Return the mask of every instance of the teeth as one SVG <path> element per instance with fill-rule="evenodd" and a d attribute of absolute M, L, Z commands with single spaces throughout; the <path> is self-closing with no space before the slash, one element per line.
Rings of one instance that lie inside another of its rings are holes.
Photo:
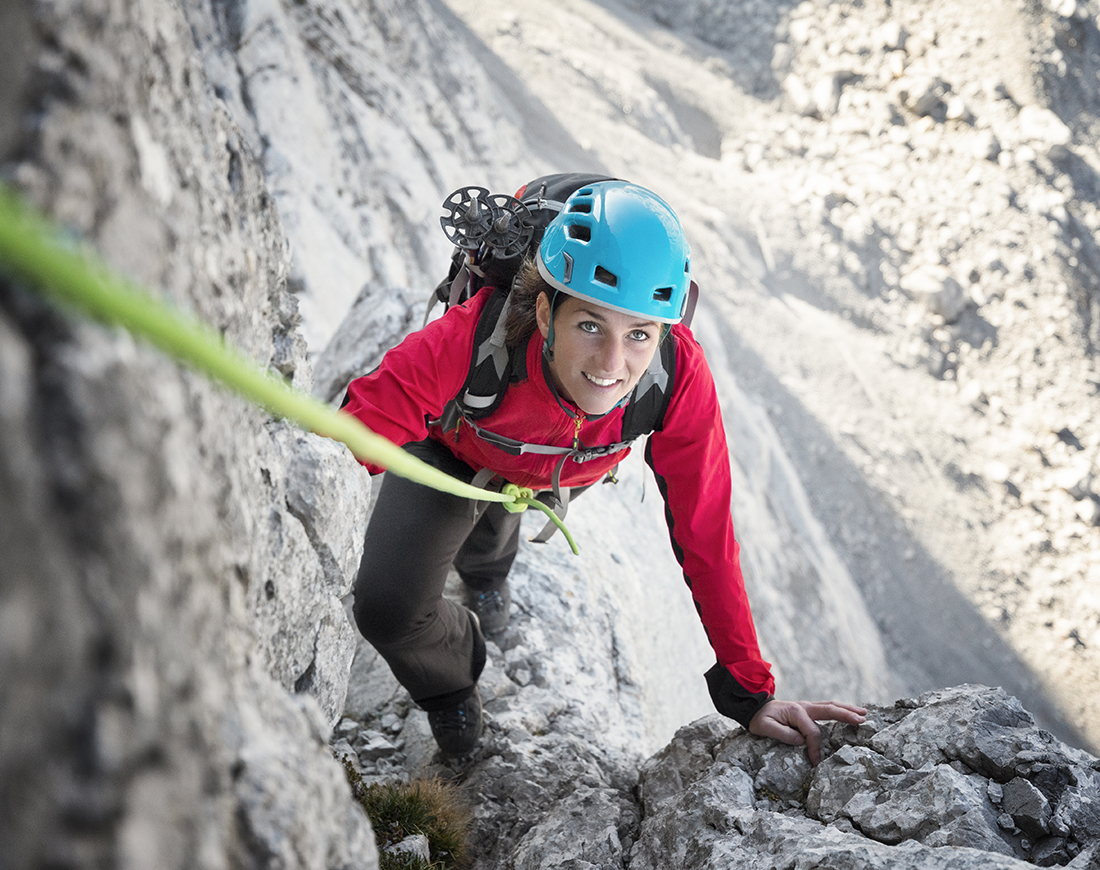
<path fill-rule="evenodd" d="M 608 379 L 598 378 L 588 374 L 589 373 L 584 373 L 586 378 L 597 386 L 604 387 L 610 386 L 616 383 L 618 379 Z"/>

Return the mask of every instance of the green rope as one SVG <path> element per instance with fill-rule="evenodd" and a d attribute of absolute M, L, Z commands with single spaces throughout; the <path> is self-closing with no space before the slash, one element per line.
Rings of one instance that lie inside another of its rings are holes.
<path fill-rule="evenodd" d="M 456 496 L 494 502 L 512 503 L 514 495 L 480 489 L 448 476 L 365 427 L 357 418 L 332 411 L 327 405 L 293 388 L 227 344 L 219 333 L 199 322 L 189 319 L 109 272 L 104 263 L 62 241 L 50 223 L 27 208 L 8 190 L 0 184 L 0 268 L 53 301 L 77 309 L 106 324 L 123 326 L 173 357 L 223 383 L 242 396 L 309 431 L 343 442 L 357 458 L 380 466 L 416 482 Z"/>
<path fill-rule="evenodd" d="M 533 497 L 533 490 L 519 487 L 515 484 L 507 483 L 502 488 L 502 493 L 514 496 L 514 501 L 503 503 L 504 510 L 515 513 L 522 512 L 529 506 L 535 507 L 547 515 L 550 519 L 563 534 L 569 544 L 572 551 L 575 555 L 579 555 L 579 549 L 572 536 L 561 519 L 547 506 Z"/>

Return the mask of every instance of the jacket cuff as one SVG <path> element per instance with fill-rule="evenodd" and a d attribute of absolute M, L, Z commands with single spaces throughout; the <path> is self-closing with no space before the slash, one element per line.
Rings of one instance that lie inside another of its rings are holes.
<path fill-rule="evenodd" d="M 736 721 L 747 730 L 750 722 L 755 715 L 768 701 L 775 697 L 767 692 L 750 692 L 738 682 L 724 665 L 717 663 L 704 674 L 712 700 L 718 712 Z"/>

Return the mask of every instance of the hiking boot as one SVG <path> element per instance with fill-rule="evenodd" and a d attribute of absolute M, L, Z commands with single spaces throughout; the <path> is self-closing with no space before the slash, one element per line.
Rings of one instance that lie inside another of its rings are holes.
<path fill-rule="evenodd" d="M 483 722 L 481 697 L 475 684 L 473 693 L 468 697 L 454 706 L 441 710 L 428 713 L 428 719 L 433 736 L 444 755 L 454 757 L 464 756 L 474 749 L 482 732 Z"/>
<path fill-rule="evenodd" d="M 507 580 L 498 588 L 480 591 L 467 587 L 465 596 L 467 608 L 471 610 L 478 618 L 482 632 L 489 636 L 502 632 L 507 626 L 510 614 L 510 593 Z"/>

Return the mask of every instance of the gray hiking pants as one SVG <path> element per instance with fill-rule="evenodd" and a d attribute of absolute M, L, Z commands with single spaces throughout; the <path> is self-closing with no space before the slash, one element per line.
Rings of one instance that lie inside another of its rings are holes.
<path fill-rule="evenodd" d="M 428 712 L 453 706 L 471 695 L 485 663 L 485 642 L 468 609 L 442 596 L 451 564 L 467 586 L 479 590 L 495 588 L 505 581 L 517 553 L 522 514 L 506 512 L 498 503 L 489 503 L 475 520 L 471 500 L 443 493 L 386 473 L 366 533 L 365 548 L 354 589 L 354 614 L 358 628 L 389 665 L 398 681 L 407 689 L 415 702 Z M 449 474 L 468 482 L 475 472 L 440 443 L 428 440 L 405 446 L 407 451 Z"/>

